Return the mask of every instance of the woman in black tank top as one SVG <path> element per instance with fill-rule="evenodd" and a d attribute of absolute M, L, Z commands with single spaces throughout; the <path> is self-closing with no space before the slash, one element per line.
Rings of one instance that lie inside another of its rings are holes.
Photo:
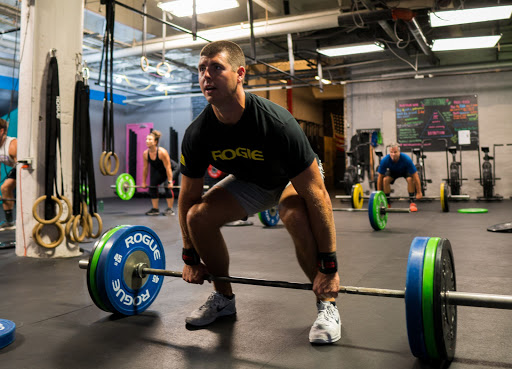
<path fill-rule="evenodd" d="M 172 190 L 173 180 L 173 176 L 170 157 L 166 149 L 158 146 L 159 139 L 161 135 L 160 131 L 154 130 L 146 137 L 146 144 L 148 149 L 144 151 L 143 156 L 144 163 L 143 170 L 143 178 L 142 187 L 147 188 L 148 167 L 151 167 L 150 176 L 149 194 L 151 199 L 152 207 L 145 215 L 159 215 L 158 194 L 158 186 L 162 184 L 165 191 L 165 196 L 168 206 L 163 215 L 174 215 L 173 206 L 174 198 L 174 194 Z"/>

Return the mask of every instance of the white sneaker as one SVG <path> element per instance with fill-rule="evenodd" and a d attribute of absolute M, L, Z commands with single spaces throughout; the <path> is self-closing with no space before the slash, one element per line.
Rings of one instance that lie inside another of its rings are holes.
<path fill-rule="evenodd" d="M 218 317 L 236 314 L 235 300 L 235 296 L 231 299 L 229 299 L 223 295 L 215 291 L 208 297 L 206 302 L 202 306 L 191 313 L 186 319 L 186 323 L 195 326 L 205 326 L 215 321 Z"/>
<path fill-rule="evenodd" d="M 337 307 L 329 302 L 320 301 L 317 304 L 318 313 L 317 318 L 312 327 L 309 334 L 309 339 L 311 343 L 316 343 L 323 344 L 337 342 L 341 337 L 341 323 L 339 313 Z"/>

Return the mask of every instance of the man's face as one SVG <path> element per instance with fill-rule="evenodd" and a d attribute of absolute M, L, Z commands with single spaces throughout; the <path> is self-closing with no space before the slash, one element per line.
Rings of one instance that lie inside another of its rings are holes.
<path fill-rule="evenodd" d="M 230 64 L 228 63 L 226 53 L 222 52 L 212 57 L 201 56 L 198 67 L 199 75 L 199 83 L 202 91 L 207 101 L 213 105 L 217 105 L 229 101 L 235 94 L 240 76 L 239 72 L 242 73 L 243 67 L 239 68 L 238 71 L 233 71 Z"/>
<path fill-rule="evenodd" d="M 400 152 L 399 148 L 395 147 L 391 147 L 390 150 L 389 154 L 393 162 L 398 162 L 400 156 Z"/>

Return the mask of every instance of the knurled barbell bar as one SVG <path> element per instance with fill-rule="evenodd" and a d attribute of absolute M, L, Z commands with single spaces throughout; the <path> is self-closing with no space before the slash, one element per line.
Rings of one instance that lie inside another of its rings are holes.
<path fill-rule="evenodd" d="M 470 200 L 469 195 L 449 195 L 448 186 L 445 182 L 442 182 L 440 186 L 440 196 L 423 196 L 421 200 L 440 200 L 441 206 L 443 212 L 449 212 L 448 200 Z M 364 199 L 369 199 L 369 197 L 363 195 L 363 189 L 361 184 L 358 183 L 352 186 L 351 195 L 336 195 L 335 198 L 342 200 L 350 200 L 352 208 L 361 209 L 363 206 Z M 410 198 L 404 197 L 390 197 L 390 199 L 397 200 L 407 200 Z"/>
<path fill-rule="evenodd" d="M 398 298 L 404 298 L 405 302 L 407 332 L 411 351 L 415 357 L 427 360 L 436 359 L 452 360 L 455 352 L 457 324 L 457 305 L 466 306 L 503 309 L 512 309 L 512 296 L 504 295 L 457 292 L 453 254 L 450 242 L 446 239 L 435 237 L 415 237 L 411 244 L 406 271 L 405 290 L 384 289 L 364 287 L 339 286 L 339 293 Z M 87 270 L 87 286 L 93 302 L 102 310 L 121 315 L 135 315 L 143 312 L 150 306 L 157 296 L 163 283 L 161 276 L 182 277 L 182 272 L 165 270 L 165 257 L 163 245 L 154 231 L 144 226 L 119 225 L 109 230 L 96 242 L 88 260 L 79 260 L 79 268 Z M 207 275 L 206 279 L 242 284 L 295 289 L 312 290 L 311 284 L 227 276 L 223 277 Z"/>
<path fill-rule="evenodd" d="M 129 174 L 127 173 L 123 173 L 118 176 L 116 180 L 116 184 L 109 187 L 115 189 L 115 193 L 123 200 L 130 200 L 134 196 L 136 188 L 145 188 L 142 186 L 136 185 L 134 178 Z M 164 186 L 146 186 L 146 188 L 155 188 L 162 187 Z M 181 188 L 181 186 L 174 186 L 171 188 L 177 189 Z M 204 189 L 208 189 L 210 186 L 203 186 Z"/>
<path fill-rule="evenodd" d="M 360 212 L 368 212 L 370 223 L 373 229 L 377 230 L 377 231 L 385 229 L 387 223 L 388 213 L 410 213 L 410 210 L 405 208 L 388 208 L 387 200 L 385 194 L 381 191 L 373 191 L 369 198 L 370 200 L 368 205 L 368 209 L 352 208 L 333 208 L 332 211 Z"/>

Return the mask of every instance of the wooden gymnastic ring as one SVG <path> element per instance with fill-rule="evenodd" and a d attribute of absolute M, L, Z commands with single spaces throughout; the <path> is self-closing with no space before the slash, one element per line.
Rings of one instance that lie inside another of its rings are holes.
<path fill-rule="evenodd" d="M 93 239 L 98 238 L 101 234 L 103 225 L 102 220 L 99 214 L 97 213 L 93 213 L 93 215 L 88 217 L 91 219 L 90 225 L 89 232 L 88 236 Z M 93 225 L 92 218 L 96 218 L 98 222 L 98 231 L 96 234 L 92 234 L 93 229 Z"/>
<path fill-rule="evenodd" d="M 72 215 L 72 206 L 70 200 L 66 197 L 61 195 L 60 200 L 65 202 L 68 210 L 68 213 L 65 219 L 59 220 L 59 223 L 63 224 L 68 222 L 70 219 Z"/>
<path fill-rule="evenodd" d="M 48 196 L 44 195 L 40 197 L 34 202 L 34 203 L 32 211 L 33 215 L 33 216 L 36 220 L 37 221 L 42 224 L 52 224 L 58 222 L 58 220 L 62 214 L 63 210 L 63 206 L 61 202 L 57 197 L 51 195 L 51 199 L 59 206 L 59 210 L 57 215 L 53 218 L 49 220 L 41 219 L 37 213 L 37 208 L 38 204 L 47 198 L 47 197 Z"/>
<path fill-rule="evenodd" d="M 107 174 L 104 168 L 104 158 L 107 153 L 106 151 L 103 151 L 100 156 L 99 163 L 99 167 L 101 174 L 103 174 L 105 177 Z"/>
<path fill-rule="evenodd" d="M 110 175 L 112 176 L 116 174 L 119 168 L 119 160 L 117 154 L 114 152 L 108 152 L 105 157 L 104 160 L 104 170 L 106 174 L 106 175 Z M 112 172 L 111 170 L 112 164 L 110 160 L 110 158 L 114 158 L 115 164 L 115 168 Z"/>
<path fill-rule="evenodd" d="M 165 61 L 157 64 L 156 69 L 157 74 L 161 76 L 165 76 L 166 74 L 170 74 L 171 70 L 171 67 L 169 63 Z M 164 72 L 160 71 L 160 67 L 163 67 L 161 66 L 166 66 L 167 70 L 168 71 Z"/>
<path fill-rule="evenodd" d="M 34 240 L 39 246 L 51 249 L 56 247 L 60 244 L 61 244 L 64 239 L 64 229 L 60 223 L 56 222 L 55 223 L 51 223 L 51 225 L 55 226 L 58 230 L 59 232 L 59 236 L 57 240 L 52 243 L 46 244 L 42 239 L 40 233 L 41 229 L 47 224 L 41 223 L 38 224 L 34 227 L 33 232 L 33 236 Z"/>
<path fill-rule="evenodd" d="M 149 62 L 146 56 L 141 56 L 140 61 L 140 65 L 143 72 L 147 72 L 149 68 Z"/>
<path fill-rule="evenodd" d="M 66 224 L 65 231 L 65 235 L 71 242 L 75 243 L 76 241 L 74 238 L 73 234 L 71 231 L 71 227 L 72 227 L 75 216 L 73 214 Z"/>
<path fill-rule="evenodd" d="M 87 220 L 87 214 L 85 217 L 81 217 L 83 216 L 79 214 L 77 215 L 76 215 L 73 222 L 72 231 L 74 238 L 77 242 L 82 242 L 88 232 L 87 227 L 88 229 Z M 80 235 L 77 230 L 78 228 L 78 223 L 80 223 L 82 227 L 82 234 Z"/>

